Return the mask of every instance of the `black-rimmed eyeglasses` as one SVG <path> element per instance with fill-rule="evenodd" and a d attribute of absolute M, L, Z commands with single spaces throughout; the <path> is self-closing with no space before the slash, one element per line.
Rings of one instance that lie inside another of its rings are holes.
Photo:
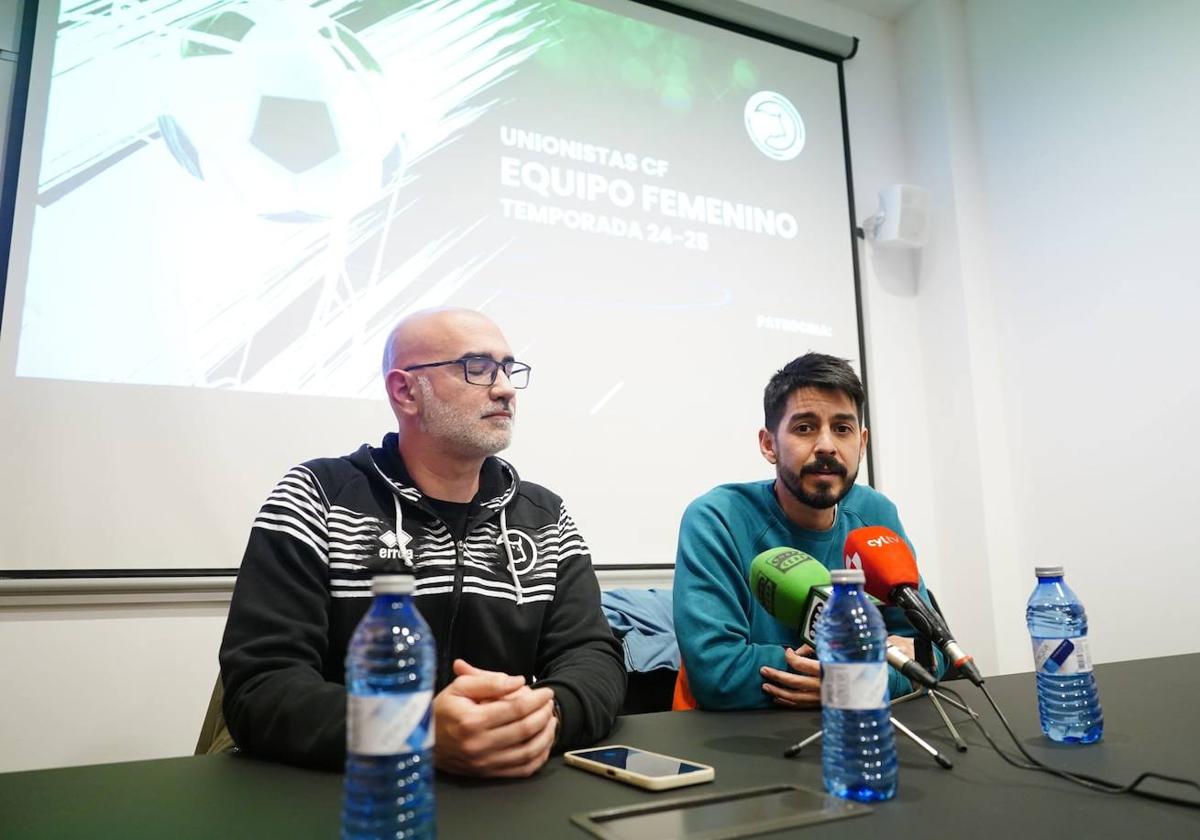
<path fill-rule="evenodd" d="M 531 369 L 529 365 L 511 360 L 507 360 L 499 362 L 489 357 L 477 356 L 468 356 L 457 359 L 413 365 L 401 369 L 407 372 L 422 369 L 456 364 L 461 365 L 465 381 L 471 384 L 489 387 L 495 383 L 499 370 L 503 370 L 513 389 L 522 389 L 528 386 Z"/>

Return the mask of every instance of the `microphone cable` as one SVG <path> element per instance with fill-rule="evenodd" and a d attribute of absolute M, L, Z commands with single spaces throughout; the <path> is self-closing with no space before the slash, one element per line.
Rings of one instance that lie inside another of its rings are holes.
<path fill-rule="evenodd" d="M 1159 802 L 1200 809 L 1200 801 L 1145 790 L 1140 787 L 1144 781 L 1152 779 L 1191 787 L 1200 793 L 1200 785 L 1194 780 L 1147 771 L 1141 774 L 1131 783 L 1124 785 L 1087 774 L 1063 770 L 1050 766 L 1031 755 L 1021 743 L 1005 716 L 984 685 L 979 687 L 1000 720 L 1016 748 L 1029 763 L 1022 762 L 1009 755 L 999 746 L 984 726 L 978 713 L 971 709 L 959 693 L 942 683 L 937 690 L 952 696 L 960 707 L 966 710 L 981 733 L 997 754 L 1009 764 L 1019 769 L 1039 771 L 1052 775 L 1094 791 L 1113 795 L 1128 794 Z"/>

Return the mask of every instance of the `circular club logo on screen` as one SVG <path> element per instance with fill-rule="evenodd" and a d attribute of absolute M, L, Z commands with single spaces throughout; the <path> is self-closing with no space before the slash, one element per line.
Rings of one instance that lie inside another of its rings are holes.
<path fill-rule="evenodd" d="M 765 155 L 773 159 L 783 161 L 795 158 L 803 148 L 805 141 L 805 129 L 803 121 L 795 106 L 784 96 L 772 91 L 759 91 L 748 98 L 744 111 L 746 129 L 755 146 Z"/>

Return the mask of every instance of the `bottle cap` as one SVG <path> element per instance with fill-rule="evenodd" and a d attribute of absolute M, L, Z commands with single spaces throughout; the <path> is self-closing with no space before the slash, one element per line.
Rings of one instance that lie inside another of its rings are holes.
<path fill-rule="evenodd" d="M 861 584 L 865 582 L 865 576 L 863 571 L 859 569 L 835 569 L 830 572 L 831 580 L 833 584 Z"/>
<path fill-rule="evenodd" d="M 388 594 L 412 594 L 414 587 L 414 577 L 410 574 L 386 574 L 374 576 L 372 583 L 372 591 L 373 595 Z"/>
<path fill-rule="evenodd" d="M 1039 566 L 1035 567 L 1035 573 L 1037 577 L 1062 577 L 1064 572 L 1063 567 L 1064 566 L 1059 565 L 1055 566 Z"/>

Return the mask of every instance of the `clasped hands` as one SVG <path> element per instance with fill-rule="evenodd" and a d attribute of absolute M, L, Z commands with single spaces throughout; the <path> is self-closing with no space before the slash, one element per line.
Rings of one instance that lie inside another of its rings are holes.
<path fill-rule="evenodd" d="M 554 708 L 554 695 L 550 688 L 534 688 L 526 684 L 524 677 L 476 668 L 459 658 L 452 663 L 455 677 L 433 700 L 435 731 L 434 762 L 439 769 L 461 775 L 499 777 L 528 777 L 547 761 L 556 738 L 558 722 Z"/>
<path fill-rule="evenodd" d="M 776 705 L 788 708 L 819 708 L 821 704 L 820 679 L 820 665 L 811 646 L 806 644 L 796 649 L 784 648 L 784 654 L 789 670 L 785 671 L 765 666 L 760 669 L 760 674 L 764 681 L 762 689 Z M 913 639 L 901 636 L 887 636 L 888 643 L 899 647 L 911 658 L 915 657 Z"/>

